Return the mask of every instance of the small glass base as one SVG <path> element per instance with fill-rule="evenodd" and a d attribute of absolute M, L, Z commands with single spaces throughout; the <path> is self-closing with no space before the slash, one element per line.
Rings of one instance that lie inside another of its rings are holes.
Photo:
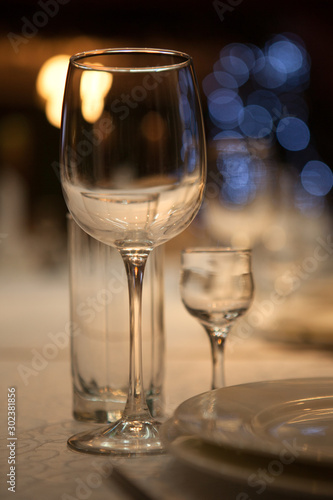
<path fill-rule="evenodd" d="M 110 423 L 120 419 L 124 410 L 127 396 L 125 390 L 121 397 L 117 397 L 113 396 L 112 399 L 107 393 L 107 397 L 103 397 L 99 395 L 95 395 L 93 396 L 80 393 L 74 389 L 73 398 L 73 415 L 76 420 L 81 421 L 89 421 L 99 423 Z"/>
<path fill-rule="evenodd" d="M 108 424 L 116 421 L 121 418 L 126 404 L 127 396 L 127 389 L 119 390 L 117 394 L 105 392 L 100 394 L 98 393 L 93 395 L 80 392 L 74 386 L 73 395 L 73 416 L 75 420 Z M 150 413 L 154 418 L 165 419 L 165 411 L 162 390 L 153 389 L 155 390 L 146 393 L 146 400 Z"/>
<path fill-rule="evenodd" d="M 90 431 L 86 431 L 75 435 L 68 439 L 67 443 L 70 448 L 81 452 L 99 454 L 124 454 L 128 455 L 151 454 L 160 454 L 165 452 L 159 434 L 160 422 L 144 417 L 131 419 L 121 419 L 109 426 L 104 428 Z"/>

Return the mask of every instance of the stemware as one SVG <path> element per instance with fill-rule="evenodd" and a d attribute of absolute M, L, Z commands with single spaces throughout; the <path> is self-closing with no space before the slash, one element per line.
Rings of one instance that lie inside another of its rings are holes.
<path fill-rule="evenodd" d="M 224 369 L 224 347 L 226 339 L 231 327 L 237 319 L 246 312 L 252 302 L 254 288 L 251 267 L 251 250 L 244 250 L 213 248 L 190 248 L 182 251 L 181 260 L 181 269 L 180 290 L 183 303 L 190 314 L 198 319 L 208 334 L 211 346 L 212 358 L 212 389 L 222 388 L 225 384 Z"/>
<path fill-rule="evenodd" d="M 154 247 L 164 243 L 184 230 L 194 218 L 201 204 L 206 176 L 206 158 L 203 122 L 197 84 L 191 57 L 183 53 L 169 50 L 138 48 L 96 50 L 75 55 L 70 58 L 64 96 L 61 135 L 61 178 L 65 200 L 74 220 L 91 236 L 118 249 L 124 261 L 128 280 L 130 316 L 130 357 L 128 398 L 122 418 L 106 428 L 84 432 L 70 438 L 68 443 L 71 448 L 85 452 L 138 454 L 143 453 L 159 453 L 163 449 L 159 435 L 159 423 L 151 416 L 145 400 L 142 382 L 141 335 L 141 309 L 143 276 L 147 257 Z"/>

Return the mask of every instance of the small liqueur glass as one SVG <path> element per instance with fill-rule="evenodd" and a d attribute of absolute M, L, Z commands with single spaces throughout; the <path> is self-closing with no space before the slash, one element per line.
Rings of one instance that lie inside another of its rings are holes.
<path fill-rule="evenodd" d="M 236 320 L 245 313 L 250 306 L 253 299 L 254 286 L 251 268 L 251 250 L 244 249 L 218 248 L 190 248 L 182 251 L 181 258 L 181 273 L 180 288 L 182 301 L 189 313 L 194 317 L 198 319 L 207 332 L 211 344 L 212 360 L 212 389 L 223 388 L 225 384 L 224 369 L 224 349 L 225 341 L 231 328 Z"/>

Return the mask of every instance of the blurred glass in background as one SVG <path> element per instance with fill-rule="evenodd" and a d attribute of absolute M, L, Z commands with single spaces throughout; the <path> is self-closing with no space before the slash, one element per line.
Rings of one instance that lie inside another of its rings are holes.
<path fill-rule="evenodd" d="M 275 337 L 286 340 L 291 332 L 308 340 L 317 335 L 306 312 L 309 304 L 314 316 L 318 316 L 318 301 L 322 308 L 330 309 L 332 305 L 330 290 L 333 265 L 330 256 L 332 249 L 327 242 L 331 234 L 331 209 L 328 196 L 333 186 L 332 170 L 320 155 L 309 122 L 309 106 L 307 100 L 307 90 L 311 84 L 311 60 L 303 40 L 294 33 L 283 33 L 270 38 L 261 46 L 245 43 L 231 43 L 222 48 L 219 58 L 201 84 L 207 99 L 208 116 L 207 121 L 210 161 L 206 198 L 201 214 L 212 242 L 219 245 L 254 248 L 257 309 L 263 300 L 270 301 L 255 327 L 266 333 L 273 330 Z M 277 298 L 298 311 L 298 329 L 290 319 L 290 309 L 277 307 Z M 319 253 L 318 244 L 327 241 L 323 253 Z M 328 316 L 325 328 L 330 331 L 332 315 Z M 308 293 L 316 283 L 316 293 L 314 297 Z M 303 306 L 295 304 L 295 291 Z"/>

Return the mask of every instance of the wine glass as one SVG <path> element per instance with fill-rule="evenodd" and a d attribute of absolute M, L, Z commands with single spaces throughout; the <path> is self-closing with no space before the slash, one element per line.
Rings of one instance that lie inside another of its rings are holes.
<path fill-rule="evenodd" d="M 142 379 L 141 332 L 142 286 L 146 261 L 153 248 L 164 243 L 184 230 L 194 218 L 201 204 L 206 176 L 206 150 L 202 115 L 197 84 L 191 57 L 184 53 L 168 50 L 140 48 L 96 50 L 75 55 L 70 58 L 64 96 L 61 133 L 61 177 L 64 196 L 70 212 L 79 226 L 97 240 L 117 248 L 123 259 L 128 278 L 130 317 L 130 357 L 128 398 L 122 418 L 105 428 L 81 433 L 69 438 L 68 443 L 71 448 L 84 452 L 128 454 L 160 453 L 163 449 L 159 435 L 159 423 L 152 418 L 145 400 Z"/>
<path fill-rule="evenodd" d="M 252 302 L 254 288 L 251 267 L 251 250 L 245 250 L 211 248 L 194 248 L 181 251 L 181 271 L 180 288 L 182 301 L 190 314 L 198 319 L 208 334 L 211 346 L 212 358 L 212 389 L 222 388 L 225 384 L 224 375 L 224 344 L 231 327 L 237 319 L 245 313 Z"/>

